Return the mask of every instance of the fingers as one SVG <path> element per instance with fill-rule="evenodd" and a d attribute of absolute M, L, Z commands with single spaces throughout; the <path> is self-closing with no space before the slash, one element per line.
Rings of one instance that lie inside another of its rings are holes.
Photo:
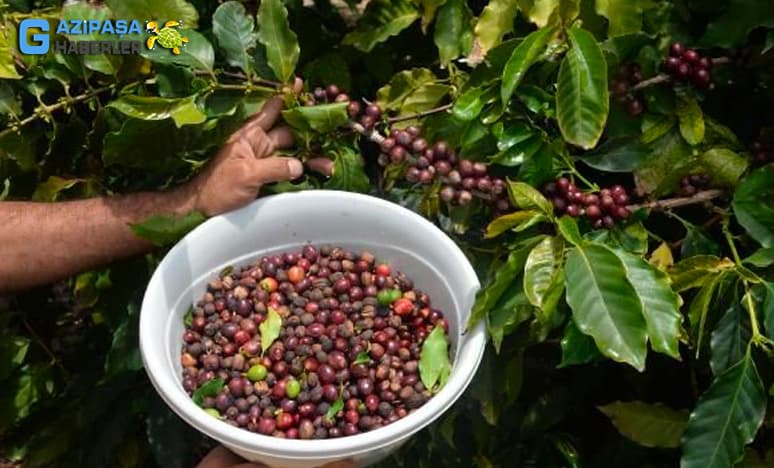
<path fill-rule="evenodd" d="M 229 467 L 245 461 L 243 459 L 222 446 L 218 446 L 207 454 L 195 468 L 220 468 Z"/>
<path fill-rule="evenodd" d="M 275 182 L 292 180 L 297 178 L 303 174 L 303 165 L 298 159 L 281 157 L 267 157 L 269 158 L 260 159 L 255 162 L 255 175 L 256 181 L 260 184 Z"/>
<path fill-rule="evenodd" d="M 291 147 L 294 144 L 292 132 L 288 126 L 281 126 L 276 128 L 275 128 L 268 133 L 268 137 L 271 142 L 274 149 L 282 149 Z"/>
<path fill-rule="evenodd" d="M 308 159 L 306 163 L 308 168 L 323 175 L 329 177 L 333 174 L 334 162 L 330 159 L 322 157 Z"/>

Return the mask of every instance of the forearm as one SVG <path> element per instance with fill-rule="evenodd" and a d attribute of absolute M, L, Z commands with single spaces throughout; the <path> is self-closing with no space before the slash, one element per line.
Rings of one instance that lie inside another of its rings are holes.
<path fill-rule="evenodd" d="M 194 209 L 194 195 L 187 188 L 163 193 L 140 193 L 123 196 L 98 198 L 58 203 L 10 202 L 0 202 L 0 292 L 8 292 L 49 283 L 92 268 L 126 257 L 148 251 L 153 247 L 150 243 L 134 235 L 129 224 L 140 222 L 152 215 L 182 215 Z"/>

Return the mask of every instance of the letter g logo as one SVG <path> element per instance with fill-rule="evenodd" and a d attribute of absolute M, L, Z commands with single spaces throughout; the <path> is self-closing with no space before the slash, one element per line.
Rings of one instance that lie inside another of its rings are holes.
<path fill-rule="evenodd" d="M 30 37 L 29 29 L 38 29 L 43 33 L 48 33 L 50 29 L 50 24 L 44 19 L 36 18 L 22 20 L 19 27 L 19 49 L 21 53 L 32 55 L 41 55 L 45 54 L 49 51 L 50 43 L 50 38 L 48 34 L 43 34 L 35 33 L 31 34 L 31 41 L 29 41 Z"/>

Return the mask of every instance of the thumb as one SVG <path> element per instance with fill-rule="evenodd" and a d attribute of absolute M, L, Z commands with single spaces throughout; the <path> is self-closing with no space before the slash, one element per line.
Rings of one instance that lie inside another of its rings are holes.
<path fill-rule="evenodd" d="M 300 160 L 294 158 L 282 157 L 268 157 L 270 158 L 259 159 L 255 160 L 254 164 L 255 176 L 255 180 L 261 184 L 273 182 L 286 181 L 295 179 L 302 175 L 303 171 L 303 166 Z"/>

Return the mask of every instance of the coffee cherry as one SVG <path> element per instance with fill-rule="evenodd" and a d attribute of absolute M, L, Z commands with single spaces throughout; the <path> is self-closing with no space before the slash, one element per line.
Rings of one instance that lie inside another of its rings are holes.
<path fill-rule="evenodd" d="M 379 119 L 381 116 L 381 110 L 379 106 L 375 104 L 370 104 L 366 106 L 365 110 L 365 114 L 374 118 L 375 119 Z"/>
<path fill-rule="evenodd" d="M 414 153 L 423 153 L 428 146 L 427 140 L 423 138 L 418 138 L 413 141 L 411 146 Z"/>
<path fill-rule="evenodd" d="M 566 214 L 572 217 L 576 217 L 580 216 L 581 212 L 580 208 L 576 205 L 572 204 L 566 207 Z"/>
<path fill-rule="evenodd" d="M 439 176 L 447 176 L 451 171 L 451 165 L 446 161 L 441 160 L 443 161 L 437 161 L 434 165 L 436 172 Z"/>
<path fill-rule="evenodd" d="M 414 167 L 409 167 L 406 172 L 405 177 L 408 182 L 415 183 L 419 181 L 420 175 L 420 171 L 418 168 Z"/>
<path fill-rule="evenodd" d="M 327 99 L 327 95 L 325 89 L 318 87 L 313 92 L 314 99 L 319 102 L 323 102 Z"/>
<path fill-rule="evenodd" d="M 466 206 L 470 204 L 472 200 L 473 197 L 471 192 L 467 190 L 462 190 L 458 193 L 457 200 L 458 204 L 462 206 Z"/>
<path fill-rule="evenodd" d="M 456 192 L 454 188 L 450 186 L 446 186 L 441 189 L 440 194 L 441 199 L 446 203 L 450 203 L 454 200 L 456 196 Z"/>
<path fill-rule="evenodd" d="M 486 175 L 487 171 L 487 167 L 484 163 L 478 162 L 474 163 L 473 164 L 473 171 L 474 175 L 478 177 L 482 177 Z"/>
<path fill-rule="evenodd" d="M 413 125 L 406 128 L 406 132 L 412 137 L 415 138 L 419 136 L 421 132 L 419 128 L 420 127 L 414 126 Z"/>
<path fill-rule="evenodd" d="M 698 63 L 700 57 L 697 51 L 693 49 L 688 49 L 690 50 L 686 50 L 682 55 L 682 58 L 687 62 L 692 64 L 694 63 Z"/>
<path fill-rule="evenodd" d="M 381 144 L 381 148 L 383 152 L 388 152 L 397 145 L 395 139 L 388 137 L 383 140 Z"/>
<path fill-rule="evenodd" d="M 687 81 L 690 77 L 691 69 L 689 65 L 685 63 L 681 63 L 678 67 L 675 73 L 676 78 L 683 81 Z"/>
<path fill-rule="evenodd" d="M 698 62 L 698 66 L 708 71 L 712 69 L 713 65 L 712 59 L 708 57 L 701 57 Z"/>
<path fill-rule="evenodd" d="M 433 146 L 433 152 L 435 160 L 440 160 L 445 159 L 448 155 L 448 146 L 446 142 L 442 140 L 436 142 Z"/>
<path fill-rule="evenodd" d="M 662 65 L 662 69 L 667 73 L 671 74 L 676 72 L 682 61 L 677 57 L 671 56 L 664 60 Z"/>
<path fill-rule="evenodd" d="M 361 112 L 362 108 L 360 103 L 356 101 L 350 101 L 347 107 L 347 111 L 349 116 L 352 118 L 356 118 Z"/>
<path fill-rule="evenodd" d="M 341 92 L 339 88 L 339 87 L 334 84 L 330 84 L 325 88 L 326 95 L 329 101 L 333 101 L 340 93 Z"/>
<path fill-rule="evenodd" d="M 405 160 L 407 154 L 405 149 L 401 146 L 395 146 L 390 152 L 390 158 L 391 162 L 395 163 L 399 163 Z"/>
<path fill-rule="evenodd" d="M 699 88 L 704 89 L 710 86 L 710 74 L 705 68 L 699 68 L 694 71 L 693 79 L 693 83 Z"/>
<path fill-rule="evenodd" d="M 333 102 L 341 103 L 339 102 L 349 102 L 350 100 L 349 96 L 347 94 L 344 93 L 337 95 Z"/>
<path fill-rule="evenodd" d="M 602 213 L 600 209 L 597 205 L 590 205 L 585 208 L 585 212 L 586 216 L 592 219 L 596 219 L 600 217 Z"/>
<path fill-rule="evenodd" d="M 628 114 L 632 116 L 636 116 L 642 113 L 644 109 L 642 103 L 639 99 L 634 98 L 627 101 L 627 110 Z"/>
<path fill-rule="evenodd" d="M 367 130 L 368 130 L 372 129 L 375 123 L 375 119 L 369 115 L 365 115 L 360 118 L 360 124 Z"/>
<path fill-rule="evenodd" d="M 399 129 L 396 133 L 394 138 L 398 144 L 408 148 L 411 145 L 412 139 L 411 135 L 407 132 Z"/>
<path fill-rule="evenodd" d="M 433 173 L 428 170 L 421 170 L 419 178 L 419 182 L 423 184 L 429 184 L 433 182 Z"/>
<path fill-rule="evenodd" d="M 670 47 L 669 54 L 673 57 L 681 57 L 685 51 L 684 47 L 681 43 L 677 42 L 676 43 L 672 43 Z"/>
<path fill-rule="evenodd" d="M 558 191 L 562 194 L 567 193 L 569 188 L 571 184 L 568 178 L 562 177 L 556 181 L 556 186 Z"/>
<path fill-rule="evenodd" d="M 472 161 L 466 160 L 459 160 L 458 166 L 458 170 L 461 176 L 464 178 L 472 176 L 474 173 L 474 169 Z"/>

